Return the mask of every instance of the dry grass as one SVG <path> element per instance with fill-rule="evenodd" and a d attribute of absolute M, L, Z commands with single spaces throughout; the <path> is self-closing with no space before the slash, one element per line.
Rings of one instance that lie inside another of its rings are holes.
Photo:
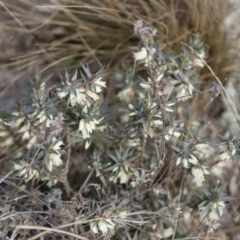
<path fill-rule="evenodd" d="M 21 0 L 14 1 L 5 1 L 1 2 L 3 14 L 8 16 L 4 24 L 1 25 L 1 31 L 6 31 L 16 32 L 15 36 L 24 35 L 30 43 L 25 48 L 18 52 L 5 53 L 2 57 L 2 62 L 5 61 L 1 68 L 20 66 L 18 70 L 25 71 L 36 67 L 40 67 L 42 72 L 49 70 L 60 70 L 64 67 L 74 67 L 78 66 L 80 61 L 89 63 L 93 62 L 105 65 L 111 68 L 123 60 L 128 60 L 131 54 L 130 46 L 136 45 L 138 41 L 133 35 L 133 24 L 136 19 L 140 18 L 155 26 L 158 30 L 158 34 L 161 39 L 164 46 L 170 46 L 179 49 L 181 40 L 186 42 L 191 34 L 199 32 L 203 35 L 203 41 L 207 44 L 209 51 L 209 57 L 208 62 L 219 77 L 224 76 L 235 67 L 227 55 L 231 46 L 231 40 L 226 40 L 226 32 L 224 20 L 228 13 L 229 7 L 226 1 L 222 0 L 216 0 L 206 1 L 198 0 L 190 1 L 186 0 L 176 1 L 164 0 L 166 1 L 146 1 L 140 0 L 126 1 L 110 0 L 98 1 L 94 0 L 90 2 L 80 0 L 70 1 L 50 0 L 46 1 L 45 7 L 38 5 L 39 1 Z M 209 74 L 207 73 L 202 76 L 208 80 Z"/>

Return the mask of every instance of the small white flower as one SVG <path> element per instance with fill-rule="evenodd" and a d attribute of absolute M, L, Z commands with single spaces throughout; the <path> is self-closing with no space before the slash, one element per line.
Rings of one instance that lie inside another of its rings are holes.
<path fill-rule="evenodd" d="M 10 138 L 9 130 L 8 132 L 7 129 L 4 128 L 4 126 L 0 125 L 0 137 L 6 138 L 6 141 L 9 137 Z M 5 143 L 4 145 L 6 145 Z"/>
<path fill-rule="evenodd" d="M 193 165 L 197 165 L 198 161 L 196 157 L 193 155 L 191 154 L 190 153 L 188 158 L 184 158 L 178 157 L 177 160 L 176 165 L 178 165 L 182 162 L 184 168 L 188 168 L 189 163 L 192 163 Z"/>
<path fill-rule="evenodd" d="M 129 109 L 132 109 L 130 110 L 134 109 L 134 106 L 132 104 L 128 104 Z"/>
<path fill-rule="evenodd" d="M 3 147 L 8 147 L 13 145 L 15 141 L 15 139 L 13 137 L 9 136 L 8 137 L 5 141 L 0 143 L 0 146 Z"/>
<path fill-rule="evenodd" d="M 38 171 L 33 169 L 27 162 L 21 161 L 20 164 L 22 165 L 14 164 L 14 168 L 15 170 L 19 170 L 20 171 L 18 175 L 23 177 L 23 179 L 24 177 L 26 182 L 27 182 L 33 178 L 33 177 L 37 177 L 39 176 Z"/>
<path fill-rule="evenodd" d="M 126 174 L 122 169 L 118 175 L 118 178 L 120 178 L 120 183 L 123 184 L 127 183 L 128 179 L 129 179 L 129 175 L 127 174 Z"/>
<path fill-rule="evenodd" d="M 140 138 L 130 139 L 128 138 L 126 142 L 126 145 L 130 147 L 135 147 L 140 146 Z"/>
<path fill-rule="evenodd" d="M 98 227 L 100 231 L 104 234 L 105 234 L 110 230 L 114 229 L 115 225 L 112 221 L 111 219 L 106 219 L 102 220 L 99 220 L 98 223 Z"/>
<path fill-rule="evenodd" d="M 157 119 L 150 121 L 150 126 L 153 127 L 158 127 L 162 126 L 163 122 L 161 121 L 163 120 Z M 160 112 L 159 114 L 157 114 L 153 117 L 157 117 L 160 118 L 161 116 Z"/>
<path fill-rule="evenodd" d="M 14 119 L 15 120 L 11 122 L 12 127 L 16 128 L 15 127 L 17 128 L 18 127 L 23 123 L 24 123 L 24 117 L 20 117 L 22 118 Z M 16 111 L 12 113 L 13 116 L 18 117 L 20 115 L 18 111 L 17 113 Z"/>
<path fill-rule="evenodd" d="M 125 219 L 127 218 L 128 211 L 125 211 L 123 210 L 119 212 L 118 215 L 120 218 Z"/>
<path fill-rule="evenodd" d="M 90 228 L 93 232 L 93 233 L 97 234 L 98 232 L 97 222 L 92 221 L 90 224 Z"/>
<path fill-rule="evenodd" d="M 54 145 L 52 146 L 52 150 L 56 150 L 55 151 L 50 153 L 49 156 L 49 162 L 47 166 L 48 170 L 51 171 L 52 171 L 52 169 L 54 165 L 56 166 L 60 166 L 62 163 L 61 154 L 57 152 L 62 148 L 59 146 L 64 145 L 63 141 L 59 141 Z"/>
<path fill-rule="evenodd" d="M 145 89 L 151 89 L 151 85 L 146 82 L 147 83 L 140 83 L 140 86 Z"/>
<path fill-rule="evenodd" d="M 171 227 L 167 227 L 169 228 L 164 229 L 163 233 L 163 237 L 166 238 L 168 238 L 173 235 L 174 231 L 175 230 Z"/>
<path fill-rule="evenodd" d="M 170 141 L 173 137 L 179 138 L 181 134 L 181 133 L 177 131 L 178 130 L 173 128 L 173 127 L 168 127 L 167 129 L 167 133 L 165 135 L 165 139 L 166 141 Z"/>
<path fill-rule="evenodd" d="M 91 143 L 91 141 L 89 139 L 85 141 L 85 149 L 88 149 L 90 147 Z"/>
<path fill-rule="evenodd" d="M 69 92 L 58 92 L 58 95 L 61 99 L 65 97 L 68 93 Z"/>
<path fill-rule="evenodd" d="M 166 103 L 165 107 L 165 111 L 168 112 L 173 112 L 173 111 L 170 107 L 174 105 L 176 103 L 172 103 L 168 102 L 170 103 Z"/>
<path fill-rule="evenodd" d="M 222 153 L 221 151 L 220 155 L 219 159 L 222 161 L 228 162 L 233 156 L 236 152 L 236 148 L 233 146 L 230 152 L 230 150 L 226 150 L 223 146 L 222 149 Z"/>
<path fill-rule="evenodd" d="M 148 55 L 148 52 L 146 48 L 144 47 L 142 47 L 140 51 L 136 52 L 133 53 L 134 58 L 136 62 L 139 61 L 144 62 L 146 67 L 149 65 L 149 62 L 150 64 L 153 58 L 149 53 Z"/>
<path fill-rule="evenodd" d="M 58 166 L 60 166 L 62 163 L 61 155 L 60 154 L 50 153 L 49 156 L 49 163 L 47 167 L 49 171 L 52 171 L 53 165 Z"/>
<path fill-rule="evenodd" d="M 194 88 L 192 84 L 190 83 L 184 83 L 180 84 L 177 88 L 177 94 L 176 98 L 180 101 L 185 101 L 191 98 L 192 98 L 192 96 Z"/>
<path fill-rule="evenodd" d="M 128 115 L 130 116 L 134 116 L 137 115 L 137 112 L 132 112 Z"/>
<path fill-rule="evenodd" d="M 130 87 L 127 88 L 119 92 L 117 96 L 118 96 L 118 98 L 122 101 L 124 100 L 125 102 L 129 102 L 132 98 L 134 94 L 134 92 L 132 88 Z"/>
<path fill-rule="evenodd" d="M 53 121 L 53 116 L 52 115 L 48 115 L 50 116 L 50 119 L 46 117 L 46 114 L 45 116 L 44 111 L 41 111 L 39 115 L 38 114 L 38 119 L 39 123 L 44 123 L 42 122 L 46 121 L 46 127 L 49 127 L 50 125 Z"/>
<path fill-rule="evenodd" d="M 33 143 L 37 142 L 37 136 L 35 135 L 33 135 L 29 140 L 28 144 L 26 146 L 27 149 L 30 149 L 31 148 Z"/>
<path fill-rule="evenodd" d="M 196 157 L 194 155 L 190 154 L 189 157 L 190 155 L 189 162 L 195 165 L 199 162 L 198 161 Z"/>
<path fill-rule="evenodd" d="M 123 184 L 127 183 L 127 182 L 129 178 L 127 174 L 126 174 L 124 170 L 120 169 L 119 173 L 117 174 L 119 175 L 114 175 L 109 178 L 109 180 L 114 182 L 115 184 L 119 178 L 120 179 L 120 183 Z M 118 169 L 118 168 L 117 166 L 114 170 L 113 168 L 113 172 L 117 171 Z"/>
<path fill-rule="evenodd" d="M 101 81 L 102 79 L 102 77 L 98 78 L 97 80 L 95 80 L 94 84 L 95 82 L 96 87 L 95 91 L 96 89 L 96 93 L 98 93 L 102 91 L 102 88 L 106 88 L 106 82 L 105 81 Z M 94 91 L 93 88 L 92 90 Z"/>
<path fill-rule="evenodd" d="M 204 63 L 201 59 L 197 58 L 194 58 L 192 62 L 193 66 L 203 68 L 204 67 Z"/>
<path fill-rule="evenodd" d="M 191 171 L 192 171 L 193 176 L 200 182 L 201 182 L 205 181 L 204 174 L 209 174 L 209 173 L 204 165 L 203 167 L 202 165 L 202 168 L 196 167 L 192 167 Z"/>
<path fill-rule="evenodd" d="M 84 139 L 89 138 L 90 138 L 90 137 L 92 133 L 92 131 L 96 129 L 96 124 L 98 124 L 100 123 L 96 120 L 95 119 L 91 120 L 81 119 L 79 123 L 79 131 L 81 132 Z"/>
<path fill-rule="evenodd" d="M 129 179 L 132 175 L 133 169 L 130 167 L 126 165 L 128 164 L 124 164 L 125 171 L 122 167 L 117 166 L 113 169 L 112 174 L 112 175 L 109 179 L 109 180 L 114 182 L 115 184 L 119 178 L 121 184 L 123 184 L 127 183 Z M 117 171 L 119 171 L 117 175 L 114 173 Z"/>
<path fill-rule="evenodd" d="M 212 220 L 218 220 L 220 215 L 220 218 L 223 214 L 224 209 L 225 207 L 225 203 L 222 201 L 218 201 L 217 203 L 213 203 L 211 209 L 211 211 L 209 215 L 209 219 Z M 217 212 L 217 210 L 219 214 L 218 216 Z M 217 209 L 218 207 L 218 210 Z"/>
<path fill-rule="evenodd" d="M 90 90 L 86 90 L 86 94 L 90 97 L 95 101 L 101 98 L 94 92 Z"/>
<path fill-rule="evenodd" d="M 31 138 L 31 136 L 30 131 L 29 133 L 30 128 L 29 124 L 25 124 L 27 125 L 23 125 L 17 132 L 22 134 L 22 136 L 21 136 L 23 140 L 27 140 Z"/>
<path fill-rule="evenodd" d="M 202 51 L 198 53 L 197 52 L 197 57 L 194 57 L 192 61 L 192 63 L 194 67 L 198 67 L 203 68 L 204 66 L 204 61 L 203 61 L 206 56 L 205 57 L 205 53 L 206 52 Z"/>
<path fill-rule="evenodd" d="M 222 152 L 220 155 L 219 159 L 222 161 L 228 162 L 230 160 L 231 156 L 229 151 L 225 151 L 227 152 Z"/>
<path fill-rule="evenodd" d="M 194 146 L 196 150 L 195 152 L 194 150 L 194 154 L 195 154 L 200 158 L 204 158 L 202 157 L 208 158 L 213 154 L 213 150 L 211 146 L 209 144 L 203 143 L 198 143 Z"/>
<path fill-rule="evenodd" d="M 62 142 L 64 141 L 59 141 L 51 148 L 55 150 L 60 150 L 61 149 L 60 146 L 65 144 Z"/>
<path fill-rule="evenodd" d="M 147 51 L 147 50 L 144 46 L 140 51 L 136 52 L 133 53 L 135 61 L 141 61 L 146 59 L 148 54 Z"/>
<path fill-rule="evenodd" d="M 76 96 L 71 90 L 70 92 L 59 92 L 58 95 L 61 98 L 66 97 L 68 94 L 69 93 L 69 99 L 71 106 L 77 106 L 75 105 L 80 104 L 82 106 L 86 105 L 89 106 L 90 104 L 88 97 L 92 98 L 95 101 L 99 99 L 99 96 L 97 94 L 90 90 L 88 90 L 84 88 L 78 88 L 80 89 L 76 89 L 75 94 L 76 92 Z"/>
<path fill-rule="evenodd" d="M 86 104 L 86 103 L 88 100 L 87 101 L 87 97 L 83 92 L 83 95 L 80 91 L 80 94 L 77 90 L 76 92 L 76 96 L 73 92 L 70 92 L 69 97 L 69 99 L 71 106 L 76 106 L 77 104 L 77 103 L 81 105 Z"/>

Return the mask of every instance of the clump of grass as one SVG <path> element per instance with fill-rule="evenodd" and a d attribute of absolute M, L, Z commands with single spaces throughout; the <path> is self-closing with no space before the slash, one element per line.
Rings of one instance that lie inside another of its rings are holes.
<path fill-rule="evenodd" d="M 49 0 L 44 3 L 34 2 L 27 0 L 18 0 L 13 3 L 6 1 L 1 2 L 3 14 L 10 16 L 9 20 L 0 29 L 9 29 L 22 32 L 27 35 L 33 41 L 33 48 L 15 56 L 14 61 L 3 66 L 12 66 L 21 65 L 20 69 L 24 71 L 30 67 L 34 69 L 37 66 L 41 68 L 41 72 L 51 69 L 59 70 L 63 67 L 70 67 L 75 68 L 79 63 L 79 61 L 106 65 L 110 70 L 120 62 L 130 58 L 131 52 L 130 46 L 136 45 L 137 40 L 132 33 L 132 22 L 140 18 L 146 21 L 157 29 L 163 46 L 180 50 L 181 42 L 186 42 L 193 33 L 199 33 L 203 36 L 203 40 L 208 48 L 209 57 L 207 61 L 211 66 L 216 74 L 222 79 L 230 71 L 234 68 L 232 59 L 228 55 L 231 44 L 231 40 L 226 38 L 226 32 L 224 21 L 229 12 L 229 6 L 227 2 L 223 0 L 203 1 L 199 0 L 195 1 L 189 1 L 185 0 L 177 1 L 150 1 L 136 0 L 129 2 L 124 2 L 115 0 L 111 0 L 84 2 L 77 0 L 69 2 L 70 1 Z M 202 78 L 210 80 L 211 76 L 204 70 Z"/>

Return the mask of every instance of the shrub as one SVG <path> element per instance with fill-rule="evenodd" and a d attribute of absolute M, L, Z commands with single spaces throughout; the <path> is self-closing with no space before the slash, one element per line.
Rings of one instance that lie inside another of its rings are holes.
<path fill-rule="evenodd" d="M 231 133 L 226 137 L 220 138 L 221 145 L 218 149 L 209 135 L 207 122 L 196 120 L 194 124 L 187 122 L 189 115 L 186 103 L 197 95 L 205 94 L 199 88 L 198 72 L 206 63 L 205 47 L 198 34 L 189 39 L 189 45 L 183 44 L 181 54 L 165 49 L 156 38 L 157 30 L 142 20 L 137 20 L 133 29 L 140 40 L 139 45 L 133 49 L 134 67 L 124 65 L 116 70 L 116 92 L 112 92 L 111 102 L 107 102 L 106 94 L 113 89 L 107 87 L 105 70 L 102 68 L 94 74 L 88 66 L 83 65 L 72 74 L 67 71 L 60 77 L 61 84 L 47 88 L 46 81 L 51 77 L 41 78 L 37 74 L 32 96 L 26 104 L 20 104 L 10 120 L 2 119 L 0 136 L 4 141 L 4 148 L 9 150 L 2 154 L 13 161 L 13 170 L 0 180 L 5 184 L 1 189 L 3 196 L 1 222 L 1 237 L 13 239 L 36 239 L 42 236 L 46 239 L 168 239 L 188 239 L 207 237 L 212 234 L 216 237 L 223 233 L 216 230 L 225 224 L 221 220 L 227 205 L 233 199 L 225 194 L 226 190 L 223 180 L 217 173 L 222 168 L 216 163 L 217 159 L 223 164 L 231 160 L 237 160 L 239 153 L 239 136 Z M 207 92 L 223 88 L 217 81 L 213 87 L 203 90 Z M 142 70 L 137 76 L 135 72 L 137 66 L 141 66 Z"/>

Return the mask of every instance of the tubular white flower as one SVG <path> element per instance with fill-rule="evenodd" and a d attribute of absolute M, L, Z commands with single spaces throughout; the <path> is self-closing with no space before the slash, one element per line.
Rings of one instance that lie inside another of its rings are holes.
<path fill-rule="evenodd" d="M 72 92 L 70 92 L 69 97 L 70 102 L 72 106 L 76 106 L 77 103 L 81 104 L 82 102 L 82 100 L 77 91 L 76 92 L 77 96 L 74 96 L 76 95 Z"/>
<path fill-rule="evenodd" d="M 181 135 L 181 133 L 177 131 L 177 130 L 172 127 L 169 127 L 167 130 L 167 134 L 165 134 L 165 140 L 168 141 L 172 139 L 172 137 L 174 137 L 179 138 Z"/>
<path fill-rule="evenodd" d="M 79 104 L 83 106 L 85 105 L 89 106 L 90 104 L 90 103 L 87 97 L 89 97 L 93 99 L 95 101 L 99 99 L 99 96 L 97 94 L 90 90 L 88 90 L 84 88 L 78 88 L 80 89 L 76 89 L 76 96 L 71 90 L 70 93 L 68 92 L 59 92 L 58 95 L 60 98 L 66 97 L 68 93 L 69 93 L 69 99 L 71 106 L 77 106 L 75 105 Z M 98 88 L 99 90 L 99 87 Z"/>
<path fill-rule="evenodd" d="M 208 158 L 213 154 L 213 150 L 211 146 L 209 144 L 203 143 L 199 143 L 195 145 L 196 152 L 195 150 L 194 153 L 195 154 L 200 158 L 204 158 L 202 157 Z"/>
<path fill-rule="evenodd" d="M 134 109 L 134 106 L 132 104 L 128 104 L 129 109 L 132 109 L 130 110 Z"/>
<path fill-rule="evenodd" d="M 108 226 L 104 221 L 100 220 L 98 223 L 98 227 L 100 231 L 104 234 L 106 234 L 108 231 Z"/>
<path fill-rule="evenodd" d="M 29 140 L 32 136 L 29 131 L 30 130 L 30 126 L 28 123 L 24 125 L 16 132 L 20 134 L 21 134 L 21 138 L 24 140 Z"/>
<path fill-rule="evenodd" d="M 127 182 L 129 178 L 127 174 L 121 169 L 121 170 L 118 175 L 119 180 L 120 178 L 120 183 L 123 184 L 127 183 Z"/>
<path fill-rule="evenodd" d="M 192 62 L 193 66 L 203 68 L 204 67 L 204 63 L 201 59 L 195 58 L 194 58 Z"/>
<path fill-rule="evenodd" d="M 131 176 L 133 174 L 127 170 L 130 168 L 126 165 L 125 164 L 125 168 L 127 172 L 124 171 L 121 167 L 117 166 L 112 170 L 113 173 L 117 171 L 118 169 L 119 171 L 119 173 L 117 175 L 113 174 L 109 179 L 109 180 L 114 182 L 115 184 L 119 178 L 121 184 L 123 184 L 127 183 L 127 182 Z"/>
<path fill-rule="evenodd" d="M 106 82 L 105 81 L 101 81 L 102 79 L 102 77 L 98 78 L 96 81 L 95 79 L 96 91 L 98 93 L 102 91 L 102 88 L 106 88 Z"/>
<path fill-rule="evenodd" d="M 62 163 L 61 154 L 57 152 L 62 148 L 59 146 L 64 145 L 63 141 L 59 141 L 53 145 L 51 149 L 55 151 L 54 152 L 50 152 L 49 157 L 49 161 L 47 167 L 49 171 L 52 171 L 54 165 L 55 166 L 60 166 Z M 54 138 L 53 140 L 55 140 Z"/>
<path fill-rule="evenodd" d="M 131 147 L 135 147 L 140 146 L 140 138 L 135 138 L 137 139 L 129 139 L 126 141 L 126 145 Z"/>
<path fill-rule="evenodd" d="M 90 104 L 89 100 L 87 98 L 86 90 L 82 88 L 78 89 L 77 88 L 76 94 L 77 92 L 77 98 L 73 92 L 70 93 L 70 101 L 72 106 L 75 106 L 77 103 L 83 106 L 84 105 L 85 105 L 89 106 Z"/>
<path fill-rule="evenodd" d="M 133 53 L 133 56 L 136 62 L 139 61 L 145 62 L 145 64 L 143 64 L 147 67 L 152 60 L 154 58 L 149 54 L 148 54 L 147 50 L 144 46 L 140 51 L 136 52 Z"/>
<path fill-rule="evenodd" d="M 94 120 L 89 120 L 81 119 L 79 123 L 79 131 L 81 132 L 84 139 L 89 138 L 90 138 L 90 137 L 92 133 L 92 131 L 96 129 L 96 124 L 100 124 L 99 123 L 97 120 L 93 119 Z"/>
<path fill-rule="evenodd" d="M 190 155 L 189 162 L 195 165 L 199 162 L 198 161 L 196 157 L 194 155 L 190 154 L 189 157 Z"/>
<path fill-rule="evenodd" d="M 226 152 L 221 153 L 219 159 L 222 161 L 228 162 L 230 160 L 231 156 L 229 152 L 230 151 L 226 151 Z"/>
<path fill-rule="evenodd" d="M 69 92 L 58 92 L 59 99 L 60 97 L 61 99 L 65 97 L 68 93 Z"/>
<path fill-rule="evenodd" d="M 209 173 L 206 169 L 206 167 L 202 166 L 202 168 L 197 167 L 193 167 L 191 170 L 192 173 L 195 178 L 200 182 L 201 182 L 205 181 L 204 174 L 209 174 Z"/>
<path fill-rule="evenodd" d="M 213 203 L 211 209 L 211 211 L 209 215 L 209 219 L 212 220 L 218 220 L 220 215 L 220 218 L 223 214 L 223 212 L 225 207 L 225 203 L 222 201 L 218 201 L 217 203 Z M 218 216 L 217 211 L 216 209 L 218 208 L 219 215 Z"/>
<path fill-rule="evenodd" d="M 128 211 L 125 211 L 123 210 L 119 212 L 118 215 L 120 218 L 125 219 L 127 218 Z"/>
<path fill-rule="evenodd" d="M 204 63 L 203 59 L 207 56 L 205 56 L 205 52 L 204 51 L 200 51 L 202 52 L 197 53 L 197 57 L 194 57 L 192 61 L 193 66 L 202 68 L 204 67 Z"/>
<path fill-rule="evenodd" d="M 112 230 L 113 228 L 114 230 L 115 225 L 112 221 L 111 219 L 105 219 L 106 223 L 107 221 L 108 227 L 108 228 Z"/>
<path fill-rule="evenodd" d="M 138 114 L 135 112 L 133 112 L 128 115 L 130 116 L 134 116 Z"/>
<path fill-rule="evenodd" d="M 22 118 L 19 118 L 11 122 L 12 127 L 19 127 L 23 122 L 24 124 L 24 117 L 20 117 Z M 19 112 L 16 112 L 16 111 L 11 114 L 16 117 L 20 116 Z"/>
<path fill-rule="evenodd" d="M 86 94 L 90 97 L 95 101 L 101 98 L 97 95 L 97 94 L 90 90 L 86 90 Z"/>
<path fill-rule="evenodd" d="M 189 155 L 188 159 L 186 156 L 185 158 L 179 157 L 177 158 L 176 165 L 178 165 L 182 162 L 184 168 L 188 168 L 189 162 L 193 164 L 193 165 L 197 165 L 198 161 L 196 157 L 194 155 L 190 154 Z"/>
<path fill-rule="evenodd" d="M 26 182 L 27 182 L 33 178 L 33 177 L 37 177 L 39 176 L 38 171 L 33 169 L 27 162 L 21 161 L 21 164 L 23 165 L 14 164 L 14 169 L 16 170 L 20 170 L 19 174 L 18 175 L 23 177 L 23 179 L 24 177 Z"/>
<path fill-rule="evenodd" d="M 97 234 L 99 231 L 100 230 L 104 235 L 110 230 L 114 229 L 115 225 L 112 221 L 112 220 L 108 218 L 106 219 L 107 218 L 96 221 L 90 223 L 90 228 L 93 232 L 93 233 Z"/>
<path fill-rule="evenodd" d="M 117 96 L 118 96 L 118 97 L 121 101 L 124 100 L 125 102 L 129 102 L 131 99 L 131 98 L 134 94 L 134 92 L 132 88 L 130 87 L 127 88 L 119 92 Z"/>
<path fill-rule="evenodd" d="M 53 117 L 54 116 L 50 115 L 50 119 L 45 116 L 44 111 L 41 111 L 39 115 L 38 114 L 38 119 L 39 123 L 44 123 L 42 122 L 46 121 L 46 127 L 49 127 L 50 125 L 53 121 Z"/>
<path fill-rule="evenodd" d="M 97 223 L 92 221 L 90 224 L 90 228 L 93 232 L 93 233 L 97 234 L 98 232 Z"/>
<path fill-rule="evenodd" d="M 184 168 L 188 168 L 188 159 L 184 158 L 186 159 L 181 160 L 183 161 L 183 166 Z"/>
<path fill-rule="evenodd" d="M 49 171 L 52 171 L 53 165 L 58 166 L 60 166 L 62 163 L 61 155 L 60 154 L 50 153 L 49 156 L 49 163 L 47 167 Z"/>
<path fill-rule="evenodd" d="M 142 48 L 141 49 L 141 50 L 137 52 L 134 52 L 133 54 L 135 61 L 141 61 L 146 59 L 148 54 L 147 51 L 148 50 L 144 47 Z"/>
<path fill-rule="evenodd" d="M 167 112 L 173 112 L 173 111 L 170 107 L 174 105 L 176 103 L 166 103 L 165 110 Z"/>
<path fill-rule="evenodd" d="M 145 89 L 151 89 L 151 85 L 147 83 L 140 83 L 140 86 Z"/>
<path fill-rule="evenodd" d="M 192 84 L 190 83 L 182 83 L 182 85 L 181 83 L 179 87 L 178 85 L 177 92 L 177 96 L 176 96 L 179 102 L 180 101 L 185 101 L 191 98 L 192 98 L 192 96 L 194 88 Z"/>
<path fill-rule="evenodd" d="M 110 219 L 104 219 L 106 220 L 102 220 L 98 221 L 98 227 L 100 231 L 104 234 L 105 234 L 109 231 L 108 230 L 114 229 L 115 225 Z"/>
<path fill-rule="evenodd" d="M 60 146 L 65 144 L 62 142 L 64 141 L 59 141 L 51 148 L 55 150 L 60 150 L 61 149 Z"/>
<path fill-rule="evenodd" d="M 91 141 L 90 140 L 86 140 L 85 145 L 85 149 L 88 149 L 91 144 Z"/>

